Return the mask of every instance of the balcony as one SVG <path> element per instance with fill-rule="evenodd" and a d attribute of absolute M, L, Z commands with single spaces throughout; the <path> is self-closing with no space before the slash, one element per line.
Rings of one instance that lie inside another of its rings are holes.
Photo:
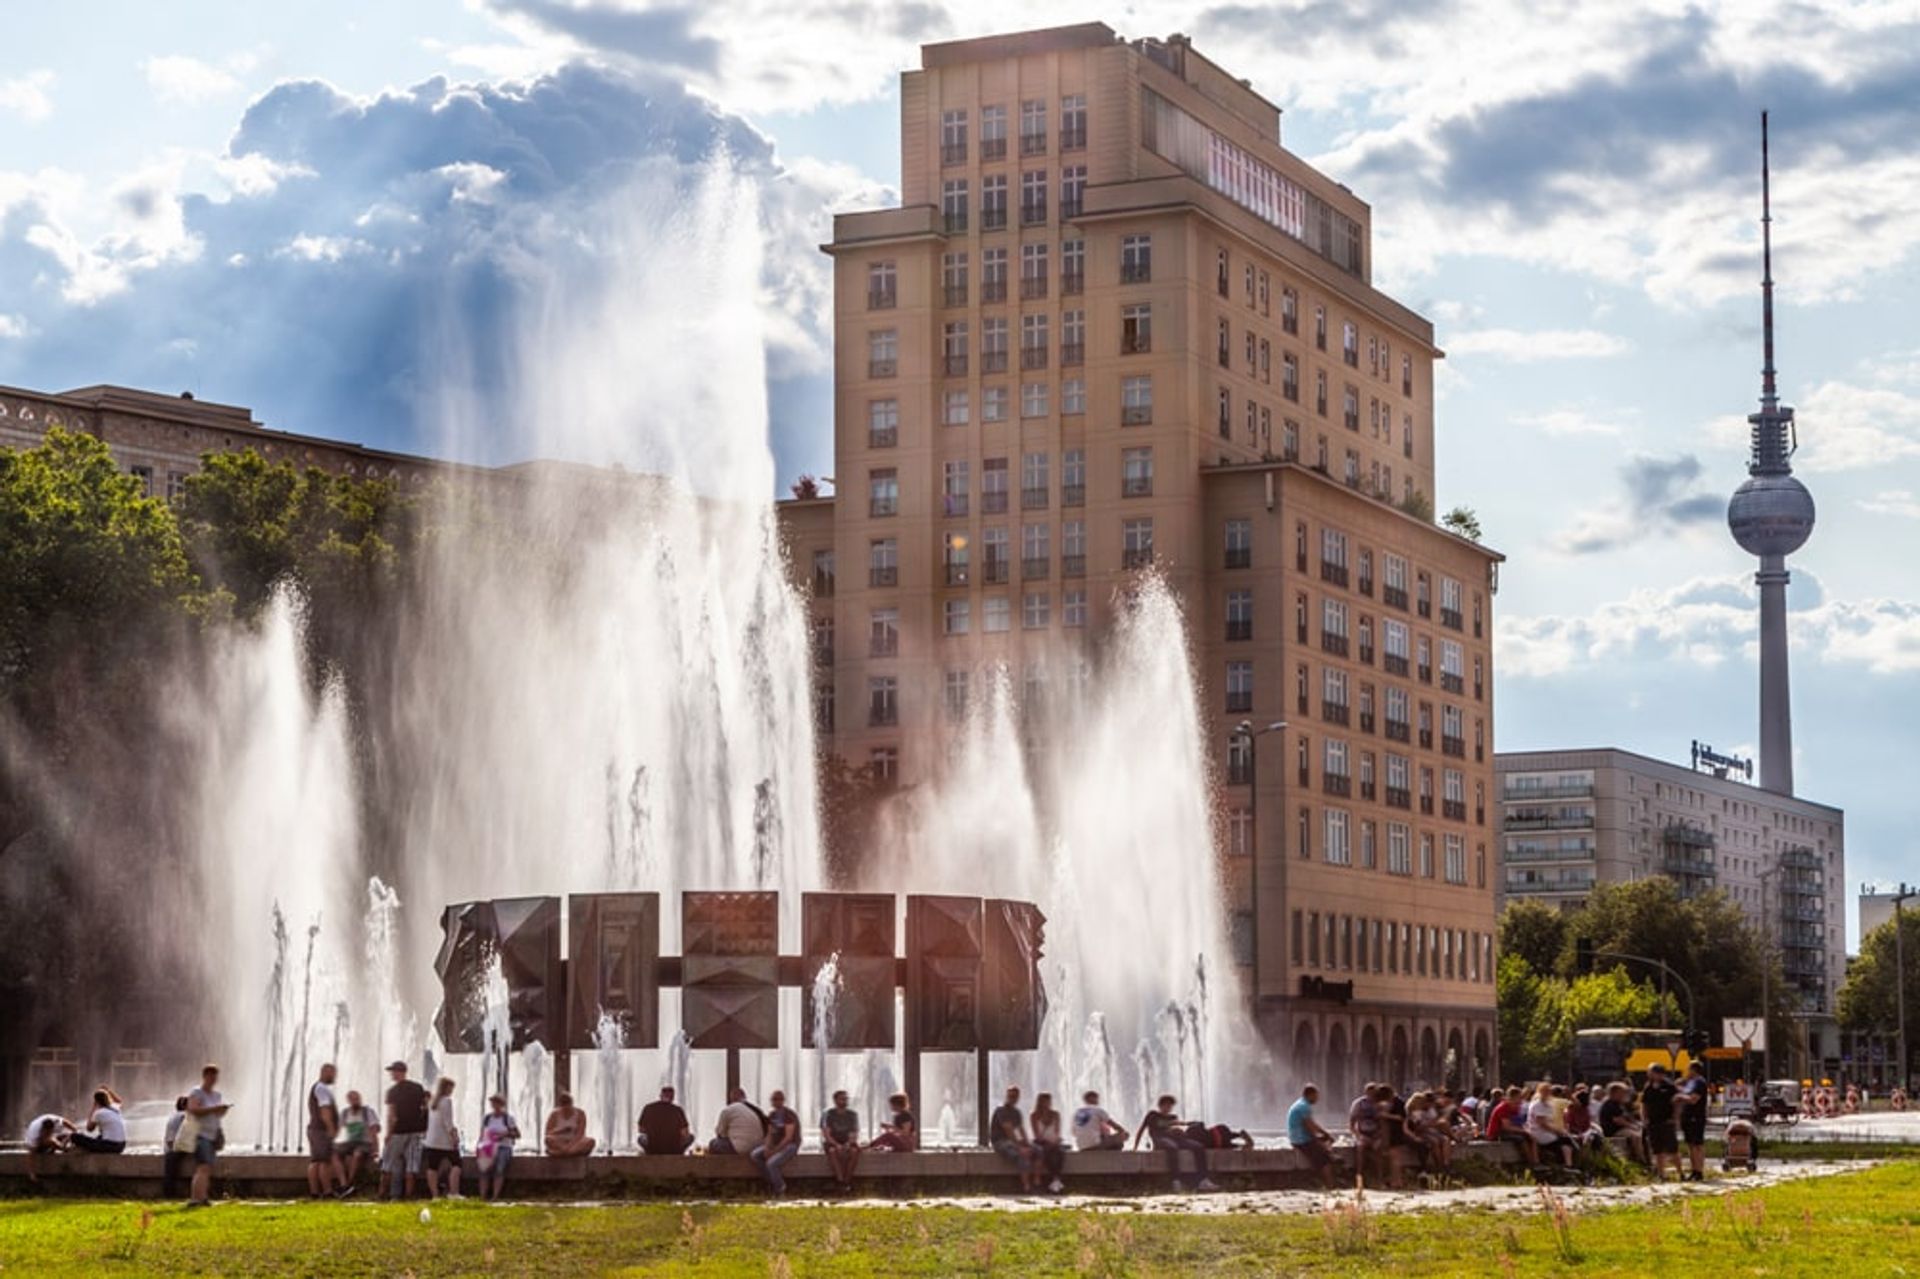
<path fill-rule="evenodd" d="M 1552 861 L 1590 861 L 1596 853 L 1592 846 L 1588 846 L 1572 849 L 1550 848 L 1543 845 L 1532 845 L 1522 843 L 1508 846 L 1502 853 L 1502 862 L 1513 863 Z"/>
<path fill-rule="evenodd" d="M 873 379 L 890 378 L 895 377 L 897 373 L 897 361 L 892 359 L 870 359 L 868 367 L 868 376 Z"/>
<path fill-rule="evenodd" d="M 1421 618 L 1430 618 L 1432 610 L 1431 600 L 1423 595 L 1418 601 L 1416 611 Z"/>
<path fill-rule="evenodd" d="M 1085 356 L 1085 350 L 1084 343 L 1062 343 L 1060 363 L 1064 367 L 1076 367 L 1084 364 Z"/>
<path fill-rule="evenodd" d="M 1363 573 L 1358 580 L 1358 590 L 1361 595 L 1371 598 L 1374 592 L 1374 580 L 1371 575 Z"/>
<path fill-rule="evenodd" d="M 1005 349 L 984 351 L 982 361 L 982 372 L 986 374 L 1005 373 L 1009 366 L 1009 354 Z"/>
<path fill-rule="evenodd" d="M 1225 710 L 1229 713 L 1246 713 L 1252 711 L 1252 694 L 1250 690 L 1229 690 L 1225 696 Z"/>
<path fill-rule="evenodd" d="M 1005 229 L 1007 222 L 1007 210 L 1003 205 L 994 207 L 983 207 L 981 220 L 983 230 L 991 231 Z"/>
<path fill-rule="evenodd" d="M 898 573 L 897 566 L 882 566 L 876 565 L 870 567 L 869 576 L 869 586 L 873 588 L 890 588 L 898 585 Z"/>
<path fill-rule="evenodd" d="M 1418 735 L 1420 748 L 1429 750 L 1433 748 L 1434 735 L 1430 728 L 1421 728 Z"/>
<path fill-rule="evenodd" d="M 1344 423 L 1347 429 L 1358 432 L 1359 426 L 1359 415 L 1356 408 L 1345 412 L 1344 417 Z"/>
<path fill-rule="evenodd" d="M 1713 878 L 1717 876 L 1717 868 L 1712 858 L 1703 855 L 1686 853 L 1669 849 L 1663 853 L 1660 862 L 1661 873 L 1678 878 Z"/>
<path fill-rule="evenodd" d="M 1230 642 L 1249 641 L 1252 637 L 1252 619 L 1236 618 L 1229 618 L 1225 624 L 1225 641 Z"/>
<path fill-rule="evenodd" d="M 988 584 L 1005 584 L 1010 579 L 1010 559 L 988 557 L 984 563 L 983 581 Z"/>
<path fill-rule="evenodd" d="M 1345 588 L 1348 584 L 1348 568 L 1344 565 L 1322 561 L 1320 568 L 1320 576 L 1323 581 Z"/>
<path fill-rule="evenodd" d="M 810 646 L 814 665 L 822 667 L 831 667 L 834 662 L 834 644 L 830 641 L 815 640 Z"/>
<path fill-rule="evenodd" d="M 1320 646 L 1324 652 L 1341 657 L 1347 657 L 1349 648 L 1348 637 L 1344 635 L 1328 633 L 1323 631 L 1320 640 Z"/>
<path fill-rule="evenodd" d="M 1123 261 L 1120 268 L 1120 284 L 1137 284 L 1150 282 L 1152 277 L 1151 261 Z"/>
<path fill-rule="evenodd" d="M 950 354 L 943 357 L 943 368 L 946 376 L 964 376 L 969 372 L 970 364 L 969 356 L 965 354 Z"/>
<path fill-rule="evenodd" d="M 1080 507 L 1085 505 L 1085 485 L 1069 483 L 1062 486 L 1062 507 Z"/>
<path fill-rule="evenodd" d="M 968 305 L 970 290 L 966 284 L 944 286 L 944 304 L 948 307 L 962 307 Z"/>
<path fill-rule="evenodd" d="M 981 160 L 986 161 L 1003 160 L 1008 154 L 1007 139 L 1003 136 L 989 138 L 983 137 L 980 144 Z"/>
<path fill-rule="evenodd" d="M 1150 496 L 1152 492 L 1152 480 L 1150 476 L 1131 476 L 1123 478 L 1122 491 L 1122 497 L 1137 497 Z"/>
<path fill-rule="evenodd" d="M 1151 424 L 1153 417 L 1153 410 L 1151 404 L 1123 406 L 1121 413 L 1121 426 L 1134 426 Z"/>
<path fill-rule="evenodd" d="M 1443 606 L 1440 612 L 1440 622 L 1442 626 L 1458 631 L 1463 631 L 1463 614 L 1457 609 L 1450 609 Z"/>
<path fill-rule="evenodd" d="M 1362 664 L 1373 665 L 1376 651 L 1372 645 L 1360 644 L 1357 650 L 1358 659 Z"/>
<path fill-rule="evenodd" d="M 1022 509 L 1030 511 L 1046 509 L 1049 505 L 1050 494 L 1048 489 L 1044 487 L 1026 487 L 1022 489 L 1021 500 Z"/>
<path fill-rule="evenodd" d="M 1409 721 L 1395 720 L 1390 718 L 1385 721 L 1384 734 L 1388 740 L 1404 743 L 1410 742 L 1411 736 L 1411 726 Z"/>
<path fill-rule="evenodd" d="M 1410 667 L 1408 658 L 1402 655 L 1397 655 L 1390 652 L 1384 655 L 1382 659 L 1382 668 L 1388 674 L 1404 677 L 1408 675 Z"/>
<path fill-rule="evenodd" d="M 1466 821 L 1466 805 L 1464 801 L 1444 800 L 1442 804 L 1442 816 L 1448 819 L 1460 821 Z"/>
<path fill-rule="evenodd" d="M 942 221 L 944 232 L 949 235 L 964 233 L 969 229 L 969 213 L 963 210 L 945 212 Z"/>
<path fill-rule="evenodd" d="M 1364 801 L 1372 801 L 1376 799 L 1377 791 L 1376 784 L 1370 781 L 1362 780 L 1359 785 L 1359 797 Z"/>
<path fill-rule="evenodd" d="M 1084 578 L 1086 570 L 1086 558 L 1084 554 L 1064 554 L 1061 559 L 1062 567 L 1062 576 L 1066 578 Z"/>
<path fill-rule="evenodd" d="M 1046 154 L 1047 149 L 1047 135 L 1044 131 L 1038 132 L 1023 131 L 1020 136 L 1020 152 L 1022 156 L 1033 156 Z"/>
<path fill-rule="evenodd" d="M 1502 798 L 1509 802 L 1569 798 L 1587 798 L 1594 794 L 1593 786 L 1589 783 L 1577 785 L 1523 788 L 1508 787 L 1503 792 Z"/>
<path fill-rule="evenodd" d="M 891 704 L 885 705 L 872 705 L 869 709 L 869 727 L 885 727 L 897 725 L 897 708 Z"/>
<path fill-rule="evenodd" d="M 1021 369 L 1029 371 L 1047 369 L 1049 363 L 1048 349 L 1044 346 L 1023 346 L 1021 350 Z"/>
<path fill-rule="evenodd" d="M 1389 584 L 1382 587 L 1382 601 L 1385 605 L 1405 611 L 1408 607 L 1408 595 L 1405 588 Z"/>
<path fill-rule="evenodd" d="M 1087 145 L 1087 131 L 1084 125 L 1078 126 L 1062 126 L 1059 135 L 1059 146 L 1062 151 L 1081 150 L 1085 149 Z"/>
<path fill-rule="evenodd" d="M 1440 679 L 1441 686 L 1444 691 L 1457 694 L 1464 693 L 1464 680 L 1462 676 L 1443 672 Z"/>
<path fill-rule="evenodd" d="M 870 518 L 883 518 L 896 516 L 898 509 L 897 499 L 884 497 L 874 497 L 870 499 L 869 512 Z"/>
<path fill-rule="evenodd" d="M 1789 902 L 1782 903 L 1778 917 L 1784 921 L 1821 922 L 1826 914 L 1818 905 Z"/>
<path fill-rule="evenodd" d="M 817 598 L 825 598 L 832 597 L 835 593 L 836 574 L 829 572 L 815 572 L 812 577 L 812 594 Z"/>
<path fill-rule="evenodd" d="M 1154 554 L 1151 547 L 1144 548 L 1130 548 L 1123 550 L 1122 567 L 1126 570 L 1138 570 L 1148 568 L 1153 564 Z"/>
<path fill-rule="evenodd" d="M 968 495 L 964 493 L 950 493 L 943 496 L 943 513 L 946 518 L 966 517 L 970 511 L 970 503 Z"/>
<path fill-rule="evenodd" d="M 1407 788 L 1388 785 L 1385 789 L 1385 802 L 1387 806 L 1406 810 L 1411 808 L 1411 792 Z"/>
<path fill-rule="evenodd" d="M 1321 709 L 1321 717 L 1323 721 L 1342 726 L 1347 726 L 1350 721 L 1350 706 L 1346 703 L 1323 703 Z"/>
<path fill-rule="evenodd" d="M 1250 761 L 1235 758 L 1230 759 L 1227 770 L 1227 784 L 1237 786 L 1251 785 L 1253 781 L 1253 771 Z"/>
<path fill-rule="evenodd" d="M 1084 293 L 1085 285 L 1084 271 L 1067 271 L 1062 273 L 1061 280 L 1061 292 L 1063 296 L 1079 295 Z"/>
<path fill-rule="evenodd" d="M 961 562 L 949 562 L 944 565 L 945 582 L 949 586 L 963 586 L 968 584 L 970 577 L 970 564 Z"/>
<path fill-rule="evenodd" d="M 1242 569 L 1250 567 L 1251 561 L 1251 548 L 1247 546 L 1230 546 L 1224 550 L 1224 569 Z"/>
<path fill-rule="evenodd" d="M 1049 292 L 1049 281 L 1045 275 L 1039 276 L 1023 276 L 1021 280 L 1021 299 L 1026 300 L 1035 300 L 1048 298 Z"/>
<path fill-rule="evenodd" d="M 1443 755 L 1458 758 L 1464 758 L 1466 751 L 1464 738 L 1456 736 L 1448 736 L 1443 734 L 1441 741 L 1441 748 Z"/>
<path fill-rule="evenodd" d="M 893 448 L 897 446 L 898 440 L 898 429 L 891 427 L 869 429 L 869 448 Z"/>
<path fill-rule="evenodd" d="M 1007 280 L 1003 277 L 987 277 L 982 280 L 981 298 L 983 303 L 999 303 L 1007 300 L 1008 293 Z"/>
<path fill-rule="evenodd" d="M 1022 226 L 1038 226 L 1046 224 L 1048 220 L 1047 205 L 1043 202 L 1023 202 L 1020 209 Z"/>
<path fill-rule="evenodd" d="M 1022 562 L 1022 576 L 1024 580 L 1035 580 L 1044 579 L 1050 576 L 1051 561 L 1049 556 L 1039 556 L 1035 557 L 1023 557 Z"/>
<path fill-rule="evenodd" d="M 944 167 L 966 163 L 968 149 L 967 144 L 963 141 L 955 143 L 944 143 L 941 147 L 941 161 Z"/>
<path fill-rule="evenodd" d="M 1705 828 L 1681 822 L 1673 822 L 1665 825 L 1662 831 L 1662 844 L 1685 848 L 1713 849 L 1717 842 L 1713 832 Z"/>
<path fill-rule="evenodd" d="M 1123 330 L 1120 351 L 1121 355 L 1151 353 L 1151 333 L 1131 330 Z"/>
<path fill-rule="evenodd" d="M 1084 209 L 1083 199 L 1063 198 L 1060 204 L 1060 217 L 1063 222 L 1077 219 L 1082 216 Z"/>
<path fill-rule="evenodd" d="M 1556 893 L 1588 892 L 1594 888 L 1597 877 L 1591 873 L 1583 874 L 1563 875 L 1554 879 L 1508 878 L 1505 886 L 1508 894 L 1525 895 L 1542 895 Z"/>
<path fill-rule="evenodd" d="M 988 489 L 983 491 L 982 498 L 982 510 L 984 514 L 1004 514 L 1008 509 L 1008 492 L 1004 489 Z"/>
<path fill-rule="evenodd" d="M 1430 795 L 1421 795 L 1419 810 L 1422 815 L 1431 816 L 1434 812 L 1434 798 Z"/>
<path fill-rule="evenodd" d="M 1417 677 L 1420 683 L 1431 685 L 1433 681 L 1433 667 L 1429 664 L 1420 664 L 1417 669 Z"/>
<path fill-rule="evenodd" d="M 1324 793 L 1330 796 L 1345 798 L 1351 796 L 1351 779 L 1348 775 L 1327 773 L 1322 776 L 1322 788 Z"/>

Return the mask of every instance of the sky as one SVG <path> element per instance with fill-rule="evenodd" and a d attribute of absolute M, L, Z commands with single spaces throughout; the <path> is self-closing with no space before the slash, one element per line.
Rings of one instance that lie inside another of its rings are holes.
<path fill-rule="evenodd" d="M 896 78 L 924 42 L 1098 18 L 1130 38 L 1179 32 L 1283 108 L 1283 142 L 1373 205 L 1375 284 L 1434 320 L 1445 358 L 1437 378 L 1438 506 L 1471 505 L 1506 560 L 1496 611 L 1498 748 L 1614 745 L 1682 761 L 1693 738 L 1751 756 L 1757 736 L 1754 569 L 1726 535 L 1724 500 L 1744 477 L 1746 421 L 1758 395 L 1758 112 L 1771 108 L 1780 390 L 1799 415 L 1797 468 L 1821 512 L 1790 589 L 1798 792 L 1848 810 L 1848 896 L 1865 880 L 1920 879 L 1909 786 L 1920 690 L 1920 395 L 1920 13 L 1909 0 L 1590 4 L 1528 0 L 1257 0 L 1201 5 L 1119 0 L 1109 6 L 938 0 L 338 0 L 326 6 L 78 0 L 0 8 L 0 383 L 46 390 L 117 381 L 250 406 L 267 425 L 398 448 L 429 448 L 435 320 L 451 307 L 484 333 L 547 236 L 591 234 L 568 219 L 628 183 L 691 191 L 722 156 L 761 192 L 761 322 L 771 435 L 779 475 L 831 474 L 827 241 L 833 212 L 890 203 L 899 184 Z"/>

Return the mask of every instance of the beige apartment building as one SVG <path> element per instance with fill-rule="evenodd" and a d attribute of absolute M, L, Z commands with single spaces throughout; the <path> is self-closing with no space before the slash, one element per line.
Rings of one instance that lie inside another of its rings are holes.
<path fill-rule="evenodd" d="M 1719 889 L 1727 894 L 1772 943 L 1807 1015 L 1810 1052 L 1823 1059 L 1840 1053 L 1833 1018 L 1838 987 L 1846 972 L 1844 811 L 1817 802 L 1776 794 L 1734 778 L 1726 768 L 1705 771 L 1616 749 L 1508 752 L 1499 755 L 1501 888 L 1504 899 L 1532 898 L 1575 910 L 1598 883 L 1627 882 L 1659 874 L 1673 879 L 1684 896 Z"/>
<path fill-rule="evenodd" d="M 954 723 L 990 671 L 1006 670 L 1029 697 L 1084 674 L 1093 645 L 1144 570 L 1159 572 L 1183 601 L 1214 740 L 1220 852 L 1237 942 L 1266 1037 L 1340 1097 L 1363 1076 L 1472 1082 L 1494 1072 L 1491 608 L 1500 556 L 1434 525 L 1433 326 L 1371 286 L 1370 208 L 1281 146 L 1279 109 L 1178 38 L 1130 41 L 1093 24 L 929 46 L 901 82 L 902 207 L 835 217 L 835 496 L 781 504 L 797 577 L 811 588 L 822 748 L 904 784 L 939 775 Z"/>

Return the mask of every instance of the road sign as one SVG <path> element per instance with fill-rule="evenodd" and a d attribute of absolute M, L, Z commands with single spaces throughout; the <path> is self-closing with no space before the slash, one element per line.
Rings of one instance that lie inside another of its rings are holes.
<path fill-rule="evenodd" d="M 1723 1044 L 1736 1045 L 1751 1053 L 1764 1053 L 1766 1049 L 1766 1023 L 1764 1018 L 1756 1017 L 1723 1018 Z"/>
<path fill-rule="evenodd" d="M 1711 1060 L 1741 1060 L 1745 1054 L 1739 1047 L 1708 1047 L 1703 1054 L 1704 1058 Z"/>

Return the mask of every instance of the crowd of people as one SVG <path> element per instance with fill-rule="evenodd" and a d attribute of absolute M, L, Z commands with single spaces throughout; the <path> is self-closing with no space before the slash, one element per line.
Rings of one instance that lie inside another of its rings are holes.
<path fill-rule="evenodd" d="M 1677 1079 L 1656 1064 L 1638 1089 L 1624 1079 L 1598 1087 L 1549 1083 L 1478 1090 L 1418 1089 L 1404 1095 L 1386 1083 L 1366 1083 L 1346 1109 L 1347 1145 L 1319 1121 L 1320 1089 L 1308 1083 L 1286 1112 L 1286 1140 L 1328 1188 L 1352 1181 L 1398 1189 L 1408 1169 L 1427 1179 L 1446 1177 L 1458 1146 L 1474 1141 L 1508 1142 L 1534 1170 L 1586 1169 L 1592 1151 L 1607 1146 L 1665 1176 L 1702 1180 L 1710 1088 L 1698 1062 Z M 378 1111 L 355 1090 L 339 1091 L 335 1065 L 323 1064 L 306 1092 L 307 1183 L 312 1198 L 347 1197 L 374 1171 L 381 1198 L 461 1196 L 464 1152 L 471 1152 L 482 1199 L 500 1199 L 522 1132 L 503 1095 L 492 1095 L 470 1144 L 457 1123 L 454 1078 L 442 1075 L 429 1091 L 396 1059 Z M 1131 1133 L 1104 1109 L 1099 1092 L 1087 1091 L 1069 1116 L 1044 1092 L 1024 1111 L 1020 1087 L 1013 1086 L 987 1121 L 989 1147 L 1012 1166 L 1022 1192 L 1064 1193 L 1069 1153 L 1147 1148 L 1163 1153 L 1175 1189 L 1216 1190 L 1209 1176 L 1209 1152 L 1256 1144 L 1247 1131 L 1180 1117 L 1175 1096 L 1161 1096 Z M 773 1195 L 786 1192 L 785 1166 L 800 1152 L 805 1129 L 782 1091 L 772 1091 L 764 1109 L 733 1087 L 703 1146 L 707 1156 L 745 1156 Z M 231 1105 L 219 1092 L 220 1067 L 209 1064 L 196 1087 L 178 1097 L 164 1134 L 164 1194 L 173 1198 L 186 1177 L 189 1207 L 206 1205 Z M 877 1135 L 863 1142 L 861 1117 L 842 1090 L 819 1116 L 816 1133 L 837 1190 L 850 1193 L 863 1156 L 917 1151 L 921 1129 L 907 1094 L 892 1095 Z M 92 1093 L 92 1109 L 82 1123 L 54 1113 L 35 1117 L 26 1133 L 28 1176 L 36 1181 L 46 1158 L 70 1149 L 113 1155 L 127 1149 L 122 1100 L 104 1084 Z M 698 1154 L 694 1127 L 669 1085 L 637 1117 L 635 1142 L 643 1156 Z M 545 1120 L 540 1150 L 552 1158 L 582 1158 L 596 1152 L 586 1113 L 562 1090 Z"/>

